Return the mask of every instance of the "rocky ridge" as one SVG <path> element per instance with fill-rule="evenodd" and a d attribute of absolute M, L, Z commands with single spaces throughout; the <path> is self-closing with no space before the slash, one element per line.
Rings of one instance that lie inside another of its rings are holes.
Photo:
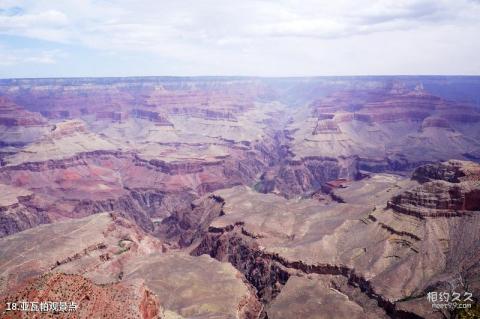
<path fill-rule="evenodd" d="M 325 287 L 333 291 L 333 295 L 324 298 L 347 298 L 354 303 L 350 306 L 359 317 L 383 318 L 387 316 L 398 318 L 441 318 L 444 314 L 431 308 L 424 296 L 435 287 L 447 287 L 460 272 L 465 281 L 459 289 L 478 290 L 478 282 L 474 279 L 480 271 L 475 265 L 478 261 L 478 208 L 471 210 L 469 214 L 416 215 L 398 211 L 387 201 L 394 190 L 393 198 L 406 197 L 411 193 L 420 188 L 425 191 L 431 190 L 423 185 L 416 186 L 415 181 L 399 180 L 393 183 L 381 179 L 377 181 L 362 181 L 363 187 L 357 187 L 355 182 L 341 190 L 346 203 L 330 203 L 323 207 L 311 203 L 283 201 L 273 195 L 256 195 L 247 202 L 239 190 L 216 192 L 225 202 L 223 209 L 225 214 L 214 220 L 207 235 L 193 251 L 194 255 L 207 254 L 222 261 L 228 261 L 244 274 L 257 290 L 258 297 L 265 303 L 268 318 L 282 317 L 280 300 L 284 290 L 292 278 L 307 278 L 294 280 L 297 293 L 312 286 Z M 413 175 L 416 179 L 421 172 L 427 170 L 434 172 L 431 176 L 439 176 L 445 167 L 455 167 L 464 174 L 464 180 L 474 180 L 478 191 L 478 180 L 472 172 L 478 173 L 478 164 L 454 161 L 441 164 L 419 168 Z M 288 313 L 314 318 L 318 312 L 328 311 L 328 304 L 317 306 L 309 312 L 304 310 L 303 302 L 288 306 Z M 383 187 L 380 182 L 391 185 L 382 193 L 375 191 L 377 205 L 368 204 L 362 208 L 369 188 Z M 323 222 L 319 223 L 313 219 L 315 209 L 321 210 Z M 430 265 L 429 272 L 419 274 L 416 269 L 426 263 Z M 451 193 L 452 201 L 458 201 L 463 197 L 460 193 Z M 326 225 L 330 226 L 313 231 L 310 225 Z M 418 197 L 415 206 L 425 205 L 426 201 Z M 304 215 L 313 214 L 306 225 Z M 417 306 L 410 308 L 406 305 L 416 301 Z M 272 208 L 267 213 L 262 205 Z M 344 196 L 350 187 L 350 196 Z M 433 250 L 439 255 L 429 255 Z M 386 208 L 377 209 L 383 203 Z M 311 298 L 317 298 L 318 294 L 312 294 Z M 464 234 L 470 234 L 468 241 Z M 304 220 L 301 224 L 296 219 Z"/>
<path fill-rule="evenodd" d="M 186 318 L 194 316 L 236 318 L 257 318 L 262 309 L 249 285 L 242 280 L 241 276 L 231 265 L 220 263 L 208 257 L 195 258 L 180 252 L 170 251 L 169 245 L 149 236 L 133 223 L 126 220 L 115 213 L 109 214 L 103 213 L 75 220 L 41 226 L 0 239 L 3 256 L 0 260 L 0 290 L 3 300 L 19 300 L 26 297 L 33 301 L 74 301 L 78 306 L 77 316 L 86 317 L 101 314 L 114 317 L 143 318 Z M 17 316 L 18 312 L 7 311 L 2 303 L 2 316 Z M 177 294 L 171 295 L 172 288 L 176 290 Z M 213 276 L 218 281 L 212 282 Z"/>

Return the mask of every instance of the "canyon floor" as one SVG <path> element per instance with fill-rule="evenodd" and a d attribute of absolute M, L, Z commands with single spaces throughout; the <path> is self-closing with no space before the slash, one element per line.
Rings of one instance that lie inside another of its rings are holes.
<path fill-rule="evenodd" d="M 0 318 L 227 318 L 249 319 L 332 318 L 480 318 L 480 77 L 321 77 L 317 78 L 141 77 L 129 78 L 18 79 L 0 80 Z M 45 302 L 76 303 L 74 311 L 36 308 Z M 468 309 L 435 306 L 449 302 L 458 293 Z M 12 303 L 25 306 L 24 300 L 30 302 L 23 311 L 12 309 Z M 432 294 L 444 296 L 442 300 L 432 300 Z"/>

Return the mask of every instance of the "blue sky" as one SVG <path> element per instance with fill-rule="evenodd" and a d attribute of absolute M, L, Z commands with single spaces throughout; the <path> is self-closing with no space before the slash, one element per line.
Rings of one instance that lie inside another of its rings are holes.
<path fill-rule="evenodd" d="M 0 0 L 0 78 L 21 77 L 180 75 L 243 75 L 276 76 L 432 74 L 452 74 L 480 75 L 480 1 L 470 0 L 397 0 L 393 1 L 356 0 L 316 1 L 270 0 L 215 1 L 207 0 L 149 1 L 107 0 L 45 1 Z"/>

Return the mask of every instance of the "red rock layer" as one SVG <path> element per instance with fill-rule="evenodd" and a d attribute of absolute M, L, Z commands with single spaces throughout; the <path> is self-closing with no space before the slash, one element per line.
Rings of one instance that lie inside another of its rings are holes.
<path fill-rule="evenodd" d="M 107 80 L 98 79 L 90 81 L 86 79 L 77 81 L 73 80 L 61 80 L 47 84 L 37 84 L 30 86 L 22 86 L 22 91 L 10 91 L 6 93 L 14 101 L 30 110 L 40 112 L 46 117 L 54 119 L 76 118 L 87 115 L 95 115 L 95 119 L 110 119 L 114 121 L 121 121 L 130 116 L 145 118 L 163 125 L 171 125 L 166 118 L 171 115 L 183 115 L 210 119 L 235 120 L 238 115 L 254 107 L 254 101 L 273 94 L 268 87 L 264 84 L 253 81 L 197 81 L 181 80 L 169 81 L 127 80 L 111 83 Z"/>
<path fill-rule="evenodd" d="M 101 285 L 97 285 L 80 275 L 70 275 L 57 273 L 43 275 L 4 297 L 0 305 L 0 311 L 1 317 L 6 319 L 23 318 L 31 318 L 35 315 L 45 317 L 54 315 L 55 318 L 102 318 L 161 319 L 161 308 L 157 297 L 142 285 L 124 283 Z M 73 302 L 78 306 L 76 310 L 55 312 L 51 311 L 44 312 L 20 311 L 6 311 L 6 302 L 22 302 L 20 301 L 38 302 L 38 306 L 43 302 L 67 302 L 67 306 Z"/>
<path fill-rule="evenodd" d="M 4 97 L 0 96 L 0 125 L 9 126 L 7 127 L 18 126 L 34 126 L 45 125 L 46 123 L 45 119 L 41 115 L 37 113 L 27 111 Z"/>
<path fill-rule="evenodd" d="M 370 89 L 356 90 L 348 90 L 336 92 L 322 99 L 314 101 L 310 106 L 314 115 L 320 120 L 328 119 L 334 112 L 341 112 L 334 120 L 339 123 L 354 120 L 379 123 L 409 121 L 425 121 L 424 126 L 430 126 L 449 127 L 448 121 L 467 122 L 476 122 L 480 121 L 480 112 L 471 105 L 463 103 L 445 100 L 437 96 L 427 93 L 421 87 L 409 92 L 382 89 L 368 90 Z M 428 117 L 436 114 L 435 118 Z"/>

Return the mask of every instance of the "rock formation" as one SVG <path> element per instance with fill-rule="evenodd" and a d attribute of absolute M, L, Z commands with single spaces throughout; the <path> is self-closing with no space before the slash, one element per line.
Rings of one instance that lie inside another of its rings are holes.
<path fill-rule="evenodd" d="M 432 181 L 419 185 L 414 181 L 390 175 L 379 175 L 356 182 L 350 182 L 348 186 L 333 190 L 345 203 L 319 203 L 313 200 L 287 200 L 275 195 L 262 195 L 243 187 L 214 192 L 225 201 L 223 208 L 224 214 L 213 221 L 206 237 L 193 251 L 194 255 L 208 254 L 222 261 L 228 261 L 241 271 L 257 290 L 259 297 L 265 304 L 269 318 L 283 318 L 283 313 L 315 319 L 318 313 L 331 313 L 333 305 L 325 301 L 343 305 L 350 310 L 336 314 L 338 318 L 346 318 L 353 313 L 359 318 L 408 317 L 441 318 L 443 314 L 433 309 L 424 296 L 434 289 L 453 289 L 448 285 L 460 277 L 464 280 L 455 288 L 462 292 L 469 289 L 478 295 L 479 284 L 475 278 L 479 273 L 479 234 L 478 197 L 474 197 L 480 189 L 478 175 L 479 164 L 455 161 L 418 168 L 413 175 L 416 179 L 420 172 L 426 171 L 434 178 L 454 167 L 460 172 L 464 181 L 456 184 L 460 191 L 452 192 L 447 181 Z M 408 206 L 410 210 L 398 208 L 397 202 Z M 311 293 L 311 289 L 321 291 L 327 289 L 329 293 Z M 424 265 L 429 265 L 426 273 L 423 269 Z M 326 303 L 315 303 L 319 298 Z M 457 210 L 457 206 L 470 209 Z M 422 209 L 430 209 L 427 214 Z M 288 307 L 281 302 L 289 302 Z"/>
<path fill-rule="evenodd" d="M 474 77 L 355 77 L 286 78 L 210 77 L 189 78 L 152 77 L 146 78 L 11 79 L 0 82 L 0 316 L 15 318 L 28 315 L 5 310 L 5 301 L 16 299 L 73 299 L 79 303 L 78 318 L 102 317 L 121 318 L 416 318 L 455 318 L 470 311 L 434 309 L 425 297 L 430 292 L 448 291 L 471 292 L 476 304 L 479 296 L 480 188 L 480 112 L 476 102 L 479 98 L 480 80 Z"/>
<path fill-rule="evenodd" d="M 1 239 L 0 244 L 2 255 L 0 263 L 2 300 L 61 301 L 72 301 L 79 305 L 75 315 L 82 318 L 88 318 L 100 315 L 116 318 L 179 318 L 197 316 L 205 316 L 231 318 L 257 318 L 263 307 L 255 298 L 251 287 L 241 279 L 240 275 L 231 265 L 222 264 L 208 257 L 194 258 L 181 252 L 170 253 L 164 243 L 146 234 L 134 224 L 116 215 L 103 213 L 76 220 L 42 226 Z M 18 316 L 18 312 L 7 311 L 4 302 L 0 309 L 2 316 Z"/>

